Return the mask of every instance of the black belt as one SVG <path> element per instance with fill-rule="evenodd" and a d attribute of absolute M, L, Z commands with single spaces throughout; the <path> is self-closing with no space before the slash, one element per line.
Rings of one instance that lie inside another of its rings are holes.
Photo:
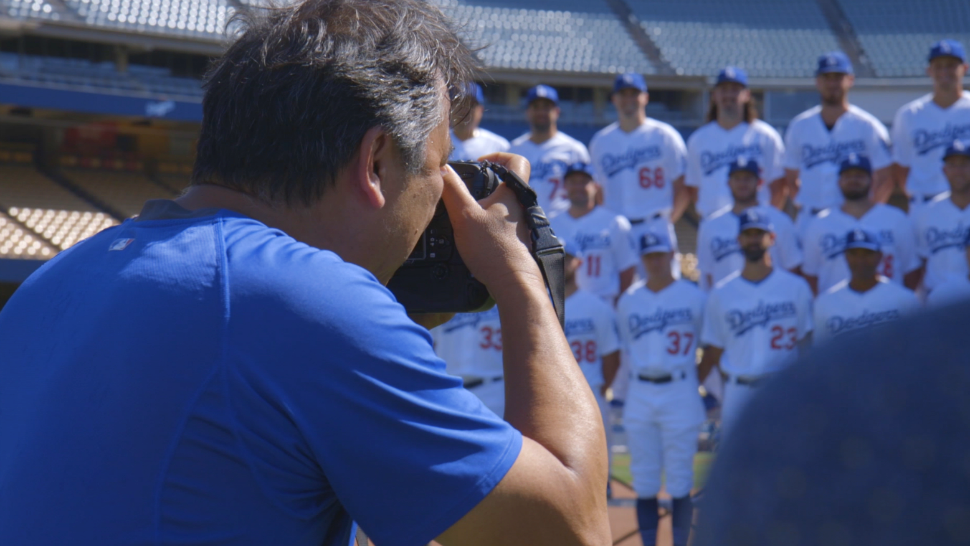
<path fill-rule="evenodd" d="M 687 379 L 687 372 L 682 371 L 677 374 L 668 374 L 661 376 L 648 376 L 641 374 L 637 376 L 639 380 L 656 384 L 664 384 L 669 383 L 677 379 Z"/>
<path fill-rule="evenodd" d="M 663 213 L 657 213 L 652 216 L 647 218 L 633 219 L 628 220 L 632 226 L 639 225 L 644 223 L 650 221 L 656 220 L 664 217 Z"/>
<path fill-rule="evenodd" d="M 825 210 L 827 210 L 827 208 L 812 208 L 808 211 L 814 216 L 816 216 L 820 213 Z"/>
<path fill-rule="evenodd" d="M 464 388 L 468 389 L 472 389 L 482 385 L 486 382 L 486 378 L 474 378 L 463 383 Z M 498 382 L 503 380 L 503 376 L 499 376 L 488 379 L 488 382 Z"/>
<path fill-rule="evenodd" d="M 733 378 L 737 384 L 742 385 L 754 387 L 767 380 L 767 376 L 752 377 L 740 376 Z"/>
<path fill-rule="evenodd" d="M 941 194 L 939 193 L 931 195 L 924 195 L 920 198 L 919 196 L 914 195 L 910 197 L 909 201 L 914 203 L 917 199 L 921 199 L 923 203 L 927 203 L 935 198 Z"/>

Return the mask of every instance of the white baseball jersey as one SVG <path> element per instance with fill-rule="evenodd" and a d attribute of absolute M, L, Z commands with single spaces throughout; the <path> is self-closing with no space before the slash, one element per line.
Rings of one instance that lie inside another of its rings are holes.
<path fill-rule="evenodd" d="M 759 119 L 751 123 L 742 123 L 729 130 L 725 130 L 715 121 L 710 122 L 700 128 L 689 137 L 687 144 L 688 151 L 686 185 L 698 188 L 697 210 L 705 218 L 728 206 L 733 206 L 733 200 L 727 183 L 729 166 L 741 157 L 756 161 L 762 169 L 761 177 L 765 184 L 759 192 L 759 200 L 764 203 L 770 202 L 770 192 L 766 184 L 784 176 L 784 145 L 780 136 L 771 126 Z"/>
<path fill-rule="evenodd" d="M 911 220 L 900 209 L 884 204 L 877 204 L 858 220 L 844 212 L 838 207 L 823 211 L 810 222 L 803 238 L 804 263 L 803 270 L 807 275 L 818 277 L 818 293 L 822 293 L 851 276 L 844 256 L 847 234 L 859 227 L 879 236 L 883 257 L 878 270 L 879 274 L 901 285 L 906 274 L 918 269 L 921 263 L 916 247 L 915 232 Z"/>
<path fill-rule="evenodd" d="M 842 281 L 817 298 L 813 311 L 815 324 L 814 340 L 820 340 L 897 320 L 920 307 L 919 301 L 913 292 L 897 284 L 883 279 L 874 287 L 862 294 L 850 288 L 848 280 Z"/>
<path fill-rule="evenodd" d="M 679 279 L 659 292 L 654 292 L 647 288 L 645 282 L 638 283 L 626 291 L 617 304 L 617 320 L 621 340 L 629 352 L 634 374 L 660 375 L 680 370 L 694 371 L 696 363 L 696 350 L 700 343 L 706 295 L 692 283 Z"/>
<path fill-rule="evenodd" d="M 618 351 L 620 347 L 616 329 L 615 314 L 611 306 L 592 293 L 583 290 L 579 290 L 565 300 L 565 334 L 575 357 L 588 382 L 597 394 L 604 381 L 602 370 L 602 356 Z"/>
<path fill-rule="evenodd" d="M 925 197 L 936 195 L 950 190 L 947 181 L 942 171 L 942 159 L 945 149 L 956 140 L 970 140 L 970 92 L 963 91 L 961 98 L 948 108 L 944 109 L 933 102 L 932 94 L 928 94 L 905 105 L 897 112 L 892 129 L 893 147 L 893 161 L 910 169 L 906 182 L 907 188 L 913 195 Z"/>
<path fill-rule="evenodd" d="M 926 301 L 928 307 L 939 307 L 960 301 L 970 299 L 970 278 L 966 275 L 951 275 L 944 281 L 938 284 L 928 295 Z"/>
<path fill-rule="evenodd" d="M 509 152 L 525 157 L 531 163 L 531 173 L 529 184 L 537 193 L 539 204 L 550 218 L 568 208 L 569 204 L 563 182 L 563 176 L 568 165 L 578 162 L 590 163 L 589 153 L 582 143 L 560 131 L 552 138 L 541 144 L 536 144 L 529 140 L 530 133 L 526 133 L 512 141 Z"/>
<path fill-rule="evenodd" d="M 969 272 L 964 250 L 964 241 L 970 226 L 970 206 L 962 210 L 952 203 L 948 194 L 943 194 L 915 212 L 913 222 L 916 230 L 917 248 L 921 256 L 926 262 L 926 270 L 923 282 L 925 287 L 931 291 L 950 275 L 965 276 Z"/>
<path fill-rule="evenodd" d="M 494 307 L 490 310 L 478 313 L 459 313 L 449 321 L 433 329 L 431 333 L 435 343 L 435 352 L 446 362 L 448 374 L 490 378 L 504 375 L 502 360 L 502 336 L 498 308 Z"/>
<path fill-rule="evenodd" d="M 697 240 L 697 252 L 698 268 L 704 276 L 711 275 L 712 281 L 709 287 L 705 281 L 704 286 L 708 289 L 730 275 L 741 270 L 746 262 L 737 239 L 739 232 L 739 215 L 735 214 L 732 208 L 727 208 L 702 221 L 699 228 Z M 777 209 L 769 207 L 758 207 L 769 217 L 775 228 L 776 242 L 769 250 L 773 265 L 791 271 L 802 264 L 802 252 L 797 239 L 793 222 L 788 216 Z"/>
<path fill-rule="evenodd" d="M 812 331 L 812 293 L 804 279 L 788 272 L 775 268 L 770 275 L 757 284 L 747 280 L 738 273 L 727 278 L 714 288 L 708 297 L 701 342 L 724 349 L 720 364 L 721 370 L 732 376 L 757 376 L 779 370 L 793 357 L 797 356 L 798 343 Z"/>
<path fill-rule="evenodd" d="M 649 118 L 639 127 L 628 134 L 615 122 L 595 134 L 590 144 L 590 153 L 596 177 L 604 186 L 605 206 L 631 219 L 647 218 L 659 212 L 669 215 L 673 207 L 673 182 L 685 173 L 686 147 L 680 134 L 668 124 Z"/>
<path fill-rule="evenodd" d="M 575 242 L 580 251 L 583 264 L 577 272 L 577 285 L 583 290 L 591 292 L 604 299 L 611 299 L 619 295 L 620 285 L 619 273 L 629 268 L 637 266 L 639 262 L 631 238 L 631 226 L 625 218 L 610 211 L 603 207 L 597 207 L 581 218 L 574 218 L 567 211 L 551 219 L 551 225 L 557 236 Z"/>
<path fill-rule="evenodd" d="M 878 170 L 890 165 L 892 160 L 888 130 L 878 119 L 856 106 L 850 105 L 848 110 L 837 121 L 831 131 L 827 128 L 821 116 L 821 106 L 813 107 L 794 118 L 788 127 L 786 138 L 785 168 L 798 171 L 802 186 L 795 200 L 810 210 L 840 206 L 844 199 L 838 186 L 838 170 L 842 160 L 852 152 L 869 157 L 873 170 Z"/>
<path fill-rule="evenodd" d="M 474 161 L 483 156 L 497 152 L 505 152 L 510 148 L 510 144 L 508 140 L 490 131 L 479 127 L 474 132 L 472 137 L 463 141 L 458 138 L 453 131 L 451 134 L 451 138 L 454 149 L 449 159 L 453 161 Z"/>

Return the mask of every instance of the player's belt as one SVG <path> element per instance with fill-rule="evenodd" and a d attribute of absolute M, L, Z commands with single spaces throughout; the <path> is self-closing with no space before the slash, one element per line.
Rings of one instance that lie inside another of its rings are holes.
<path fill-rule="evenodd" d="M 659 376 L 651 376 L 640 374 L 637 376 L 639 380 L 656 384 L 662 384 L 669 383 L 675 380 L 675 379 L 680 380 L 687 378 L 687 371 L 681 371 L 673 374 L 667 374 Z"/>
<path fill-rule="evenodd" d="M 498 376 L 489 378 L 475 377 L 469 377 L 463 378 L 463 384 L 464 388 L 468 389 L 472 389 L 483 385 L 487 383 L 499 382 L 503 380 L 503 376 Z"/>
<path fill-rule="evenodd" d="M 740 385 L 755 387 L 759 385 L 768 379 L 769 375 L 763 375 L 759 376 L 731 376 L 731 380 Z"/>
<path fill-rule="evenodd" d="M 912 203 L 919 201 L 926 203 L 932 200 L 937 197 L 941 193 L 931 194 L 924 194 L 921 196 L 914 195 L 910 197 L 909 201 Z"/>
<path fill-rule="evenodd" d="M 629 221 L 632 226 L 639 225 L 644 223 L 648 221 L 652 221 L 657 220 L 664 217 L 664 213 L 659 212 L 652 215 L 644 218 L 634 219 L 630 219 Z"/>

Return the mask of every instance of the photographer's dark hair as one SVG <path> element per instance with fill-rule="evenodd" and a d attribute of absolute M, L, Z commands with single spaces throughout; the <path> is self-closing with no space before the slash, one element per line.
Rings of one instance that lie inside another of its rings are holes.
<path fill-rule="evenodd" d="M 450 113 L 441 107 L 442 89 L 465 89 L 477 65 L 473 54 L 462 44 L 449 20 L 435 7 L 421 0 L 306 0 L 292 5 L 240 12 L 234 22 L 242 25 L 239 37 L 210 69 L 204 82 L 203 120 L 192 184 L 219 184 L 270 202 L 312 204 L 335 182 L 338 171 L 352 160 L 366 131 L 382 126 L 401 149 L 408 171 L 414 173 L 423 165 L 428 135 Z"/>
<path fill-rule="evenodd" d="M 743 107 L 742 117 L 745 122 L 750 123 L 758 119 L 758 111 L 754 103 L 754 98 L 752 97 Z M 706 122 L 717 121 L 718 108 L 712 97 L 705 120 Z"/>

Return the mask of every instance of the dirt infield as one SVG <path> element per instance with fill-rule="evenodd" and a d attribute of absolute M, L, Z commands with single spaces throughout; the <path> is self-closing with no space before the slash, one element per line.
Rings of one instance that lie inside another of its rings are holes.
<path fill-rule="evenodd" d="M 636 497 L 632 489 L 623 483 L 613 479 L 612 484 L 613 498 L 610 502 L 609 511 L 609 516 L 614 546 L 643 546 L 638 529 L 635 508 Z M 661 517 L 656 546 L 672 546 L 672 535 L 671 518 L 669 514 Z"/>

